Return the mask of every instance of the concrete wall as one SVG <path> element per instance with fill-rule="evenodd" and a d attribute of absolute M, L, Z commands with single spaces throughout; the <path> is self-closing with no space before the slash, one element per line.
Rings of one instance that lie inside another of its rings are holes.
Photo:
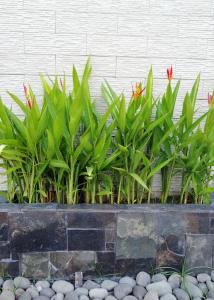
<path fill-rule="evenodd" d="M 50 75 L 66 73 L 70 78 L 71 65 L 75 63 L 78 70 L 82 70 L 87 57 L 90 54 L 94 70 L 91 81 L 92 93 L 98 100 L 100 110 L 104 109 L 104 103 L 100 96 L 100 84 L 104 77 L 118 92 L 123 90 L 128 97 L 131 93 L 131 84 L 137 81 L 144 81 L 150 65 L 153 65 L 155 81 L 155 96 L 159 95 L 166 85 L 166 68 L 173 65 L 175 79 L 183 79 L 176 110 L 177 115 L 181 110 L 180 102 L 186 90 L 190 88 L 197 73 L 201 72 L 201 85 L 197 105 L 199 114 L 207 109 L 207 93 L 214 88 L 214 0 L 104 0 L 5 0 L 0 0 L 0 93 L 3 99 L 19 115 L 19 109 L 15 106 L 7 95 L 6 90 L 12 91 L 23 98 L 22 82 L 31 83 L 37 95 L 41 95 L 41 89 L 38 74 L 42 73 Z"/>
<path fill-rule="evenodd" d="M 151 271 L 158 267 L 176 267 L 180 268 L 185 260 L 188 268 L 196 267 L 213 268 L 214 232 L 214 211 L 208 206 L 183 206 L 179 206 L 179 211 L 176 205 L 130 206 L 123 205 L 119 207 L 105 206 L 91 206 L 81 205 L 74 207 L 57 208 L 53 205 L 47 206 L 11 205 L 5 204 L 0 206 L 0 275 L 9 275 L 14 276 L 18 274 L 35 278 L 72 278 L 75 271 L 83 271 L 85 277 L 90 276 L 94 277 L 106 274 L 133 274 L 143 270 Z"/>

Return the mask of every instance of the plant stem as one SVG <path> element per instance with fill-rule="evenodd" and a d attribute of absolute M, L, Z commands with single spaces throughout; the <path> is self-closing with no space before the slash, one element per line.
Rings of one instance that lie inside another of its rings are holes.
<path fill-rule="evenodd" d="M 121 193 L 122 178 L 122 177 L 120 174 L 119 186 L 118 189 L 117 202 L 117 204 L 120 205 Z"/>
<path fill-rule="evenodd" d="M 34 186 L 35 182 L 34 183 L 35 169 L 35 162 L 33 158 L 32 165 L 32 170 L 30 178 L 30 182 L 29 197 L 29 203 L 32 203 L 33 199 L 34 190 Z"/>

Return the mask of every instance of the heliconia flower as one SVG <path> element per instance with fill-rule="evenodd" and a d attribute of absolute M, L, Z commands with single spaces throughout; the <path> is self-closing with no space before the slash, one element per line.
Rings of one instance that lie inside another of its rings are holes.
<path fill-rule="evenodd" d="M 173 78 L 173 71 L 172 66 L 169 68 L 167 68 L 167 76 L 169 81 L 171 81 Z"/>
<path fill-rule="evenodd" d="M 208 93 L 208 104 L 211 105 L 213 98 L 213 96 L 212 95 Z"/>
<path fill-rule="evenodd" d="M 26 99 L 29 97 L 28 90 L 25 84 L 23 83 L 24 92 Z"/>
<path fill-rule="evenodd" d="M 28 105 L 30 109 L 32 109 L 33 103 L 33 102 L 30 98 L 29 92 L 28 89 L 25 84 L 23 84 L 24 92 L 27 102 L 27 106 Z"/>
<path fill-rule="evenodd" d="M 145 89 L 145 86 L 142 90 L 142 86 L 141 83 L 136 83 L 135 88 L 135 90 L 134 90 L 132 85 L 132 96 L 135 101 L 138 99 Z"/>
<path fill-rule="evenodd" d="M 64 86 L 62 79 L 60 77 L 60 83 L 62 90 Z"/>
<path fill-rule="evenodd" d="M 32 100 L 28 100 L 27 103 L 30 109 L 32 109 L 33 105 L 33 101 Z"/>

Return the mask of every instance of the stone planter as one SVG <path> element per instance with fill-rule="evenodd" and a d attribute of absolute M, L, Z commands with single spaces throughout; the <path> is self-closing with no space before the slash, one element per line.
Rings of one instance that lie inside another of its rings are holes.
<path fill-rule="evenodd" d="M 0 274 L 14 276 L 20 274 L 32 278 L 72 278 L 75 271 L 83 271 L 84 275 L 93 277 L 108 274 L 134 274 L 141 270 L 150 271 L 154 268 L 159 266 L 178 267 L 182 265 L 184 257 L 188 267 L 213 267 L 214 229 L 214 211 L 211 206 L 189 205 L 149 205 L 133 206 L 83 205 L 67 207 L 56 207 L 56 205 L 14 205 L 5 203 L 0 205 Z"/>

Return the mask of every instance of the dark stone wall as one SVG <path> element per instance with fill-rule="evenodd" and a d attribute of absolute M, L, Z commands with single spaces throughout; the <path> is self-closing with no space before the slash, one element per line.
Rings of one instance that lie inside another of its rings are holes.
<path fill-rule="evenodd" d="M 200 267 L 208 268 L 213 267 L 214 239 L 214 210 L 209 206 L 156 205 L 128 206 L 94 206 L 80 205 L 72 207 L 57 207 L 53 205 L 23 205 L 1 204 L 0 209 L 0 275 L 7 276 L 15 276 L 19 274 L 33 278 L 63 278 L 68 279 L 74 277 L 74 272 L 83 271 L 86 277 L 115 274 L 134 274 L 141 270 L 151 271 L 158 267 L 181 267 L 184 261 L 189 268 Z"/>

